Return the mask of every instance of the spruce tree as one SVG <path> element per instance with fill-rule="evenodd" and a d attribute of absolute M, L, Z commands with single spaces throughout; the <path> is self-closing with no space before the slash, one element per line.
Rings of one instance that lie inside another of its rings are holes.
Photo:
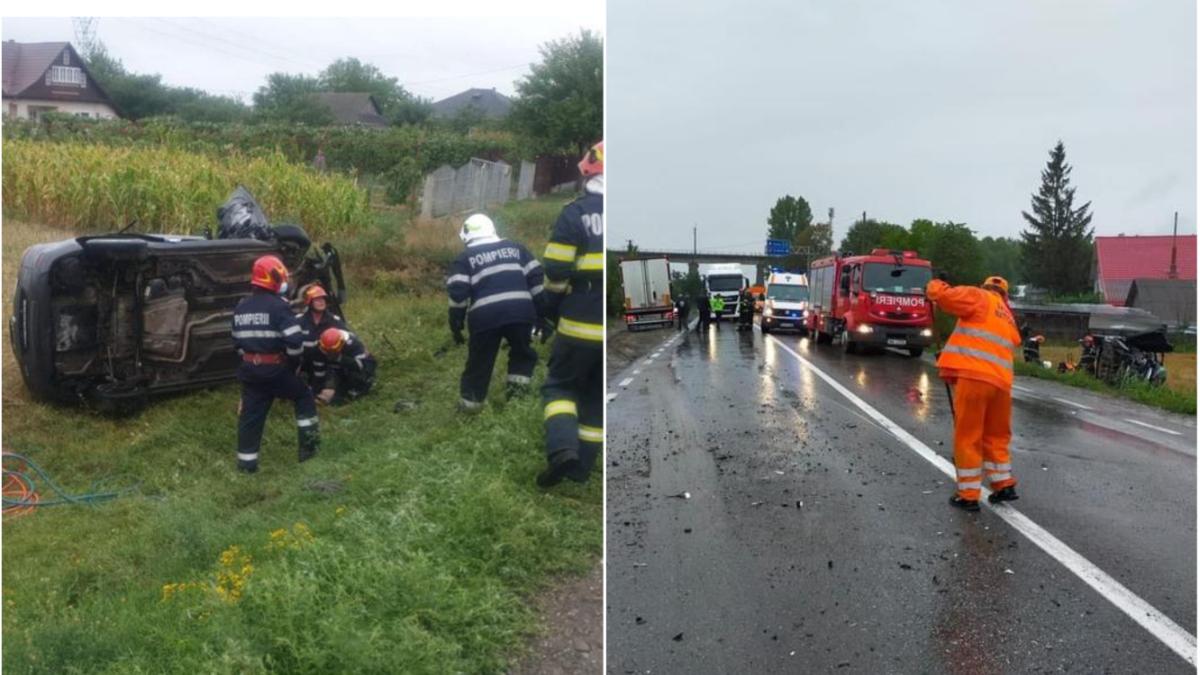
<path fill-rule="evenodd" d="M 1038 192 L 1032 196 L 1032 214 L 1021 211 L 1029 227 L 1021 232 L 1022 258 L 1027 281 L 1058 295 L 1087 292 L 1090 288 L 1093 251 L 1093 231 L 1089 226 L 1093 216 L 1088 212 L 1090 201 L 1077 209 L 1072 206 L 1076 188 L 1070 187 L 1071 166 L 1066 163 L 1064 145 L 1060 140 L 1050 152 L 1050 159 L 1042 173 L 1042 184 Z"/>

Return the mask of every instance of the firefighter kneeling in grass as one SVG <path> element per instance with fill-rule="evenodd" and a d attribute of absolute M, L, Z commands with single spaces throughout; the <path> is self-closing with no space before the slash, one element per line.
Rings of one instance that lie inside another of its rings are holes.
<path fill-rule="evenodd" d="M 375 382 L 377 363 L 359 337 L 350 331 L 333 326 L 322 331 L 318 344 L 318 352 L 312 364 L 313 381 L 312 388 L 318 401 L 333 405 L 339 405 L 356 399 L 368 393 Z"/>
<path fill-rule="evenodd" d="M 510 399 L 528 392 L 538 356 L 531 346 L 533 326 L 541 314 L 543 290 L 542 266 L 523 245 L 499 238 L 493 222 L 482 213 L 467 217 L 459 234 L 466 248 L 451 264 L 447 280 L 450 328 L 456 342 L 462 344 L 464 323 L 469 323 L 470 337 L 467 362 L 460 383 L 460 409 L 466 412 L 476 412 L 482 409 L 487 395 L 496 358 L 502 339 L 509 344 L 507 394 Z"/>
<path fill-rule="evenodd" d="M 347 329 L 347 325 L 343 319 L 328 308 L 328 295 L 322 286 L 314 283 L 305 289 L 303 295 L 307 309 L 296 316 L 304 334 L 304 349 L 302 375 L 311 385 L 314 379 L 313 364 L 319 360 L 318 340 L 324 331 L 329 328 Z"/>
<path fill-rule="evenodd" d="M 941 278 L 930 281 L 926 290 L 928 298 L 942 310 L 959 318 L 937 361 L 941 378 L 955 385 L 953 397 L 955 418 L 954 459 L 957 476 L 957 493 L 949 499 L 952 505 L 970 511 L 978 511 L 983 477 L 987 477 L 993 492 L 988 498 L 992 503 L 1017 499 L 1010 461 L 1011 417 L 1014 350 L 1020 346 L 1020 336 L 1007 301 L 1008 283 L 1003 277 L 987 277 L 981 288 L 965 286 L 952 287 Z"/>
<path fill-rule="evenodd" d="M 317 453 L 319 441 L 319 421 L 312 392 L 296 374 L 296 364 L 303 351 L 303 331 L 292 312 L 289 303 L 280 296 L 287 292 L 288 271 L 282 261 L 274 256 L 262 256 L 254 262 L 251 276 L 252 294 L 237 305 L 232 320 L 232 338 L 242 360 L 236 375 L 243 385 L 239 411 L 237 465 L 239 470 L 249 473 L 257 471 L 260 445 L 265 422 L 274 399 L 282 398 L 294 401 L 299 443 L 299 462 L 307 461 Z"/>
<path fill-rule="evenodd" d="M 586 178 L 585 194 L 565 207 L 556 222 L 544 255 L 548 317 L 557 318 L 557 336 L 552 348 L 543 394 L 548 467 L 537 477 L 537 485 L 544 487 L 553 486 L 565 478 L 581 483 L 588 479 L 603 442 L 603 340 L 603 272 L 605 263 L 603 241 L 603 141 L 592 148 L 579 164 L 580 173 Z"/>

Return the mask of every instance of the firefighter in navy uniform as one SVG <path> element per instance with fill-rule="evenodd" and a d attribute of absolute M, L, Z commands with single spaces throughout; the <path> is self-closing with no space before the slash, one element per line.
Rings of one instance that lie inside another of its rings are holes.
<path fill-rule="evenodd" d="M 603 243 L 603 145 L 603 140 L 591 148 L 578 166 L 586 181 L 584 194 L 563 209 L 555 225 L 544 255 L 548 322 L 557 321 L 557 337 L 553 345 L 543 392 L 548 467 L 537 478 L 538 486 L 551 487 L 565 478 L 581 483 L 587 480 L 603 443 L 604 376 L 603 371 L 603 274 L 605 263 Z"/>
<path fill-rule="evenodd" d="M 370 391 L 376 379 L 376 360 L 369 352 L 359 337 L 350 331 L 333 326 L 324 330 L 319 337 L 317 354 L 314 358 L 312 387 L 318 401 L 329 404 L 338 405 L 357 399 Z"/>
<path fill-rule="evenodd" d="M 313 364 L 319 359 L 318 341 L 322 333 L 329 328 L 349 329 L 343 318 L 328 308 L 328 295 L 322 286 L 314 284 L 305 289 L 303 295 L 307 309 L 296 316 L 304 334 L 304 346 L 302 375 L 310 385 L 314 382 Z"/>
<path fill-rule="evenodd" d="M 474 214 L 465 220 L 459 236 L 467 247 L 451 264 L 446 282 L 449 296 L 449 325 L 456 342 L 462 345 L 464 324 L 469 327 L 468 359 L 460 382 L 460 410 L 475 413 L 483 408 L 496 358 L 502 339 L 509 347 L 506 387 L 509 399 L 528 391 L 538 356 L 531 345 L 533 329 L 543 312 L 543 271 L 541 265 L 522 244 L 498 237 L 494 224 L 485 214 Z"/>
<path fill-rule="evenodd" d="M 303 352 L 303 330 L 297 321 L 288 302 L 281 297 L 287 290 L 288 271 L 280 259 L 272 255 L 260 257 L 253 265 L 251 279 L 253 293 L 236 306 L 232 321 L 232 338 L 242 360 L 237 375 L 243 386 L 239 412 L 237 466 L 239 470 L 250 473 L 257 471 L 259 450 L 263 429 L 271 406 L 276 397 L 294 401 L 299 443 L 298 459 L 302 463 L 317 454 L 319 442 L 319 422 L 313 394 L 296 374 L 295 366 Z"/>

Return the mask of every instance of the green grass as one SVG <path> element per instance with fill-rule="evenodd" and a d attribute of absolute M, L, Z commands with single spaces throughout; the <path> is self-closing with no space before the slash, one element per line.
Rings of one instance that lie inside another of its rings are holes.
<path fill-rule="evenodd" d="M 290 405 L 277 401 L 268 422 L 259 474 L 247 477 L 234 472 L 237 384 L 160 400 L 135 417 L 119 419 L 28 401 L 6 353 L 4 449 L 29 455 L 70 492 L 83 492 L 98 478 L 117 486 L 138 486 L 135 494 L 94 506 L 50 506 L 4 523 L 3 622 L 5 672 L 218 673 L 390 673 L 503 672 L 538 624 L 527 600 L 557 575 L 588 571 L 602 549 L 602 490 L 599 480 L 540 492 L 532 479 L 543 464 L 540 404 L 536 396 L 509 404 L 502 400 L 502 377 L 496 377 L 488 406 L 478 417 L 463 417 L 454 411 L 465 347 L 435 355 L 448 342 L 444 296 L 355 287 L 345 312 L 381 363 L 377 392 L 345 408 L 321 408 L 322 452 L 311 462 L 296 464 L 296 430 Z M 18 238 L 5 226 L 6 294 L 11 286 Z M 414 411 L 392 412 L 399 399 L 419 401 Z M 63 234 L 29 228 L 23 236 L 53 239 Z M 545 347 L 537 378 L 544 376 Z"/>
<path fill-rule="evenodd" d="M 1197 410 L 1195 390 L 1182 391 L 1165 387 L 1153 387 L 1143 382 L 1131 382 L 1118 387 L 1110 385 L 1092 376 L 1082 372 L 1066 373 L 1058 373 L 1054 368 L 1048 369 L 1018 360 L 1015 364 L 1016 374 L 1054 381 L 1073 386 L 1132 400 L 1176 413 L 1195 415 Z"/>

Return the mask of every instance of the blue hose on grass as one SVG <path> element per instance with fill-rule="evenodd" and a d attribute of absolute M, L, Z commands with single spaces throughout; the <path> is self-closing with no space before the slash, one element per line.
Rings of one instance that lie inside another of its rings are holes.
<path fill-rule="evenodd" d="M 11 498 L 5 494 L 3 498 L 3 509 L 67 504 L 91 505 L 123 496 L 137 490 L 137 486 L 111 491 L 98 491 L 98 484 L 94 483 L 88 492 L 76 495 L 72 495 L 56 484 L 50 476 L 33 460 L 21 454 L 5 451 L 3 455 L 3 475 L 6 485 L 11 478 L 24 484 L 30 496 L 18 499 Z M 11 462 L 23 462 L 26 468 L 35 473 L 40 481 L 58 496 L 51 499 L 42 499 L 36 496 L 36 484 L 30 474 L 25 471 L 8 468 Z"/>

